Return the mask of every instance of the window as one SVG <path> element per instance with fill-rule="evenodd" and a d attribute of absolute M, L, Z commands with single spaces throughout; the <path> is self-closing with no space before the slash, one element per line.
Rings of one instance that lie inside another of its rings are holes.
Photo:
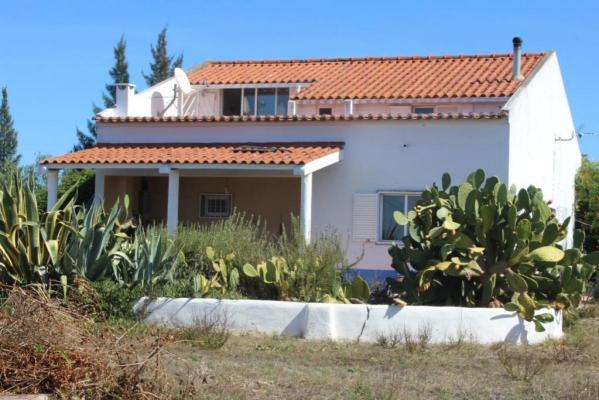
<path fill-rule="evenodd" d="M 396 211 L 400 211 L 406 215 L 416 204 L 420 197 L 420 193 L 414 192 L 388 192 L 380 194 L 380 212 L 379 235 L 381 241 L 398 241 L 407 235 L 407 226 L 398 225 L 393 218 L 393 213 Z"/>
<path fill-rule="evenodd" d="M 289 89 L 287 88 L 277 88 L 277 107 L 276 114 L 279 115 L 287 115 L 288 111 L 289 93 Z"/>
<path fill-rule="evenodd" d="M 243 96 L 242 109 L 243 115 L 249 115 L 251 116 L 255 115 L 255 96 L 256 88 L 243 88 Z"/>
<path fill-rule="evenodd" d="M 414 107 L 414 113 L 419 114 L 430 114 L 435 112 L 435 108 L 433 107 L 428 106 L 426 107 Z"/>
<path fill-rule="evenodd" d="M 200 217 L 211 218 L 228 217 L 231 213 L 231 194 L 202 194 L 200 203 Z"/>
<path fill-rule="evenodd" d="M 318 113 L 320 115 L 332 115 L 332 108 L 319 108 Z"/>
<path fill-rule="evenodd" d="M 241 115 L 241 89 L 223 89 L 223 101 L 222 114 L 226 116 L 230 116 Z"/>
<path fill-rule="evenodd" d="M 272 88 L 260 88 L 256 91 L 258 92 L 257 105 L 257 115 L 275 115 L 276 97 L 276 89 Z"/>
<path fill-rule="evenodd" d="M 262 115 L 287 115 L 289 96 L 289 88 L 242 88 L 238 89 L 223 89 L 222 111 L 222 115 L 245 115 L 249 116 Z"/>

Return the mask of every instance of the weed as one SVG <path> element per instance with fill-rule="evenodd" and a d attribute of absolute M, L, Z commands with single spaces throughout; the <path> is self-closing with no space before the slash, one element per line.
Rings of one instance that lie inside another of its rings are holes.
<path fill-rule="evenodd" d="M 231 334 L 229 328 L 228 321 L 226 316 L 211 316 L 205 315 L 200 317 L 198 316 L 194 317 L 191 325 L 177 328 L 171 332 L 175 340 L 187 343 L 194 347 L 206 350 L 215 350 L 223 347 L 229 339 Z"/>
<path fill-rule="evenodd" d="M 503 343 L 496 352 L 498 360 L 508 374 L 513 379 L 528 382 L 546 368 L 550 359 L 548 355 L 543 353 L 541 348 L 531 346 L 526 344 L 518 345 L 512 345 Z"/>

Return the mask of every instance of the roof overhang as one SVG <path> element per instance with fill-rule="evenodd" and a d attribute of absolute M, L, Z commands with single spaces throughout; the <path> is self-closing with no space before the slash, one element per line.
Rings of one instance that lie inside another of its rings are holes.
<path fill-rule="evenodd" d="M 159 145 L 155 144 L 111 144 L 83 150 L 44 160 L 40 165 L 45 169 L 89 169 L 112 170 L 153 170 L 165 175 L 172 169 L 194 171 L 202 170 L 221 171 L 278 171 L 300 176 L 307 175 L 342 161 L 343 142 L 294 142 L 294 143 L 188 144 Z M 269 149 L 262 152 L 262 148 Z"/>

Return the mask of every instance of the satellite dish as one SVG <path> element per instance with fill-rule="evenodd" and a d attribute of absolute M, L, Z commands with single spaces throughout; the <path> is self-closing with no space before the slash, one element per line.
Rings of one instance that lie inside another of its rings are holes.
<path fill-rule="evenodd" d="M 180 68 L 175 68 L 174 71 L 174 76 L 177 84 L 184 94 L 186 95 L 192 92 L 193 92 L 190 82 L 185 72 Z"/>

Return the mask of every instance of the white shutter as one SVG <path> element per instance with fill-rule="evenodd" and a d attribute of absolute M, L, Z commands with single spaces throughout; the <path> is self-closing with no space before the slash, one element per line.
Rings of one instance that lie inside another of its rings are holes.
<path fill-rule="evenodd" d="M 377 241 L 378 211 L 377 213 L 378 204 L 378 194 L 354 194 L 353 203 L 352 230 L 352 234 L 353 240 L 360 241 Z"/>

